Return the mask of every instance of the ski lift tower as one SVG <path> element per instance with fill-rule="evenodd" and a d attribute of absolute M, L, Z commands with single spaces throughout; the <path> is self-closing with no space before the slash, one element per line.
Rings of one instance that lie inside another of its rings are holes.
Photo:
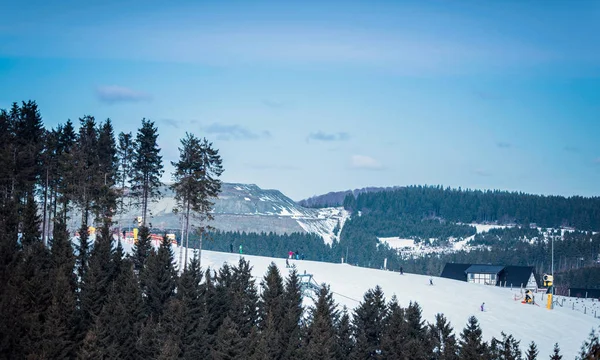
<path fill-rule="evenodd" d="M 308 297 L 316 301 L 318 297 L 319 291 L 319 286 L 314 279 L 313 274 L 307 274 L 305 270 L 304 274 L 298 274 L 300 282 L 302 294 L 304 297 Z"/>

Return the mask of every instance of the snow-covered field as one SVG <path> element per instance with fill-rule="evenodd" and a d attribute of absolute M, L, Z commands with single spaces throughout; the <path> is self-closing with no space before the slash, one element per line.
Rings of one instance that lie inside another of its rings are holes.
<path fill-rule="evenodd" d="M 417 301 L 422 308 L 424 320 L 433 321 L 435 313 L 442 313 L 451 321 L 457 336 L 463 329 L 469 316 L 475 315 L 480 322 L 484 338 L 489 341 L 492 336 L 499 337 L 502 331 L 511 334 L 521 341 L 521 346 L 524 351 L 530 341 L 535 341 L 540 351 L 540 359 L 548 357 L 555 342 L 559 343 L 565 359 L 573 359 L 592 328 L 597 328 L 600 322 L 590 311 L 598 308 L 598 301 L 580 300 L 576 303 L 577 310 L 572 309 L 575 300 L 567 300 L 562 307 L 558 306 L 553 310 L 547 310 L 544 306 L 542 295 L 537 295 L 536 299 L 541 306 L 524 305 L 514 298 L 520 295 L 519 290 L 513 290 L 433 277 L 434 286 L 429 286 L 429 276 L 409 274 L 401 275 L 395 272 L 357 267 L 346 264 L 338 264 L 310 261 L 293 261 L 299 273 L 313 274 L 317 283 L 326 283 L 330 285 L 335 299 L 340 306 L 345 305 L 350 309 L 354 308 L 362 298 L 365 291 L 378 285 L 382 287 L 388 300 L 395 294 L 402 306 L 407 306 L 410 301 Z M 258 279 L 263 277 L 269 264 L 274 261 L 285 276 L 289 270 L 285 266 L 285 259 L 243 255 L 253 267 L 253 275 Z M 202 251 L 202 267 L 218 268 L 225 263 L 236 264 L 240 255 L 207 251 Z M 175 260 L 179 259 L 179 247 L 173 245 Z M 132 245 L 126 241 L 123 248 L 130 250 Z M 479 307 L 484 301 L 486 311 L 481 312 Z M 585 313 L 581 311 L 587 303 L 590 310 Z M 192 257 L 192 252 L 188 250 L 188 256 Z"/>

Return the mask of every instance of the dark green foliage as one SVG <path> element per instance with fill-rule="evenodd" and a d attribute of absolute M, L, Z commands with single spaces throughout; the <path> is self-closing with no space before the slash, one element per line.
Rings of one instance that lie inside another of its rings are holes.
<path fill-rule="evenodd" d="M 124 260 L 122 270 L 110 287 L 106 301 L 97 317 L 93 328 L 99 345 L 108 352 L 110 357 L 124 359 L 132 359 L 136 357 L 135 349 L 137 337 L 140 331 L 141 325 L 144 319 L 142 294 L 137 283 L 131 262 L 128 260 Z"/>
<path fill-rule="evenodd" d="M 77 272 L 80 278 L 83 279 L 87 271 L 88 267 L 88 262 L 90 255 L 90 250 L 89 237 L 88 226 L 86 222 L 84 222 L 79 229 L 79 243 L 77 246 L 77 251 L 76 264 Z"/>
<path fill-rule="evenodd" d="M 80 317 L 81 321 L 80 325 L 83 333 L 88 330 L 102 310 L 106 301 L 110 286 L 113 279 L 112 256 L 112 238 L 97 234 L 95 243 L 89 259 L 89 265 L 81 280 L 80 303 Z M 95 335 L 100 336 L 99 332 Z"/>
<path fill-rule="evenodd" d="M 32 194 L 27 199 L 26 205 L 24 211 L 21 242 L 23 247 L 29 246 L 41 240 L 40 225 L 41 221 L 38 214 L 38 210 L 37 205 Z"/>
<path fill-rule="evenodd" d="M 362 301 L 354 311 L 353 324 L 356 341 L 356 345 L 351 355 L 353 359 L 362 359 L 370 356 L 374 356 L 381 347 L 381 342 L 385 326 L 385 321 L 388 309 L 386 305 L 382 289 L 378 285 L 374 288 L 367 291 L 364 296 Z"/>
<path fill-rule="evenodd" d="M 472 315 L 468 320 L 467 326 L 465 327 L 460 335 L 461 339 L 460 342 L 460 359 L 469 360 L 473 360 L 484 359 L 488 354 L 488 350 L 486 344 L 482 339 L 482 332 L 477 319 Z"/>
<path fill-rule="evenodd" d="M 304 329 L 301 323 L 302 318 L 304 313 L 304 309 L 302 303 L 302 294 L 300 281 L 296 269 L 292 269 L 285 281 L 284 294 L 284 318 L 281 324 L 281 348 L 284 358 L 289 359 L 297 359 L 302 356 L 301 341 L 304 334 Z"/>
<path fill-rule="evenodd" d="M 161 244 L 157 252 L 152 251 L 148 259 L 146 269 L 141 273 L 143 290 L 148 314 L 155 319 L 159 319 L 162 315 L 168 301 L 173 297 L 175 292 L 177 275 L 174 266 L 174 258 L 170 242 L 165 235 Z"/>
<path fill-rule="evenodd" d="M 335 358 L 339 353 L 335 327 L 334 325 L 337 321 L 338 314 L 337 307 L 333 300 L 331 292 L 328 285 L 322 285 L 320 289 L 318 298 L 314 307 L 309 310 L 310 320 L 310 324 L 307 331 L 306 346 L 305 351 L 307 358 L 316 360 L 321 359 L 323 360 Z"/>
<path fill-rule="evenodd" d="M 554 345 L 553 352 L 550 357 L 551 360 L 560 360 L 564 357 L 560 354 L 560 348 L 557 342 Z"/>
<path fill-rule="evenodd" d="M 595 360 L 600 359 L 600 340 L 597 332 L 593 328 L 588 338 L 582 345 L 578 359 L 581 360 Z"/>
<path fill-rule="evenodd" d="M 522 359 L 521 354 L 520 347 L 519 349 L 520 341 L 515 340 L 512 335 L 508 335 L 502 332 L 502 339 L 499 340 L 495 338 L 492 339 L 490 346 L 489 352 L 492 359 L 505 360 L 518 360 Z"/>
<path fill-rule="evenodd" d="M 236 324 L 228 317 L 225 318 L 217 333 L 215 344 L 212 350 L 212 359 L 219 360 L 229 360 L 246 359 L 246 352 L 244 346 L 244 342 L 238 331 Z"/>
<path fill-rule="evenodd" d="M 459 351 L 457 342 L 451 326 L 443 314 L 437 313 L 435 319 L 435 324 L 430 324 L 429 329 L 429 335 L 435 360 L 458 360 L 458 351 Z"/>
<path fill-rule="evenodd" d="M 208 358 L 210 354 L 208 345 L 207 320 L 206 308 L 201 284 L 202 276 L 197 257 L 194 257 L 179 279 L 178 287 L 176 297 L 182 302 L 184 314 L 183 318 L 182 329 L 183 333 L 182 338 L 182 358 L 187 359 Z"/>
<path fill-rule="evenodd" d="M 159 188 L 161 184 L 160 179 L 164 171 L 163 169 L 162 158 L 157 142 L 158 134 L 158 130 L 150 120 L 142 119 L 142 127 L 138 130 L 134 144 L 134 151 L 132 160 L 131 175 L 130 181 L 131 185 L 131 195 L 142 208 L 142 225 L 147 226 L 147 211 L 149 202 L 158 199 L 161 195 Z"/>
<path fill-rule="evenodd" d="M 526 353 L 526 360 L 536 360 L 539 353 L 539 352 L 535 343 L 532 341 L 529 345 L 528 349 Z"/>
<path fill-rule="evenodd" d="M 278 359 L 285 344 L 281 344 L 282 337 L 280 335 L 281 327 L 286 315 L 284 306 L 285 300 L 283 281 L 279 270 L 275 264 L 271 262 L 261 284 L 262 290 L 259 302 L 259 312 L 261 316 L 259 323 L 259 327 L 261 331 L 257 346 L 253 356 L 258 360 L 262 355 L 263 358 Z"/>
<path fill-rule="evenodd" d="M 139 229 L 138 237 L 137 241 L 134 245 L 133 250 L 133 259 L 136 271 L 142 272 L 146 264 L 146 262 L 151 253 L 152 249 L 151 239 L 150 234 L 150 229 L 145 226 L 141 226 Z"/>
<path fill-rule="evenodd" d="M 190 216 L 202 222 L 213 219 L 211 212 L 215 199 L 221 191 L 221 182 L 218 178 L 223 173 L 222 160 L 216 149 L 205 138 L 201 140 L 194 135 L 186 132 L 185 138 L 181 139 L 180 157 L 178 162 L 171 162 L 175 169 L 173 176 L 173 183 L 171 187 L 175 192 L 178 205 L 184 217 L 186 238 L 189 238 Z M 198 250 L 202 251 L 202 236 L 200 236 Z M 201 235 L 210 227 L 205 226 L 199 230 Z M 185 262 L 187 265 L 187 256 Z"/>
<path fill-rule="evenodd" d="M 352 350 L 354 346 L 352 335 L 352 329 L 349 315 L 346 306 L 342 310 L 340 319 L 337 324 L 336 328 L 337 336 L 337 348 L 339 353 L 337 357 L 341 359 L 348 359 Z"/>

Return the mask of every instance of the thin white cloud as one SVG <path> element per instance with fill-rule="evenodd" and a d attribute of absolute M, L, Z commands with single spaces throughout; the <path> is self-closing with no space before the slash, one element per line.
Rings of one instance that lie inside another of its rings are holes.
<path fill-rule="evenodd" d="M 353 155 L 350 162 L 352 168 L 358 169 L 381 170 L 385 167 L 377 160 L 369 156 L 361 155 Z"/>
<path fill-rule="evenodd" d="M 255 140 L 263 138 L 267 138 L 271 137 L 271 133 L 267 130 L 259 132 L 254 132 L 249 129 L 238 124 L 231 124 L 231 125 L 216 123 L 214 123 L 204 128 L 205 132 L 216 136 L 218 140 L 222 140 L 226 141 L 233 140 Z"/>
<path fill-rule="evenodd" d="M 151 95 L 147 93 L 139 91 L 134 90 L 130 88 L 125 87 L 116 85 L 109 85 L 107 86 L 100 86 L 96 88 L 96 94 L 99 99 L 100 100 L 107 103 L 126 102 L 134 102 L 151 100 Z"/>
<path fill-rule="evenodd" d="M 308 134 L 307 141 L 311 140 L 316 141 L 330 142 L 335 141 L 344 141 L 349 139 L 349 134 L 345 132 L 331 133 L 327 133 L 320 131 Z"/>

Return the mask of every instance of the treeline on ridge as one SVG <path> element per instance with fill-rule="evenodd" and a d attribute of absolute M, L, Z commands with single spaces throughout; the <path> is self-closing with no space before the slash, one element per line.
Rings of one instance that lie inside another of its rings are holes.
<path fill-rule="evenodd" d="M 409 186 L 390 191 L 360 193 L 356 198 L 351 193 L 346 196 L 342 205 L 350 211 L 376 215 L 385 219 L 395 219 L 406 216 L 419 218 L 438 218 L 451 222 L 468 224 L 474 222 L 480 223 L 517 224 L 528 225 L 533 222 L 542 227 L 571 227 L 581 230 L 600 230 L 600 197 L 589 198 L 578 196 L 569 197 L 534 195 L 518 192 L 469 190 L 445 188 L 441 186 Z"/>

